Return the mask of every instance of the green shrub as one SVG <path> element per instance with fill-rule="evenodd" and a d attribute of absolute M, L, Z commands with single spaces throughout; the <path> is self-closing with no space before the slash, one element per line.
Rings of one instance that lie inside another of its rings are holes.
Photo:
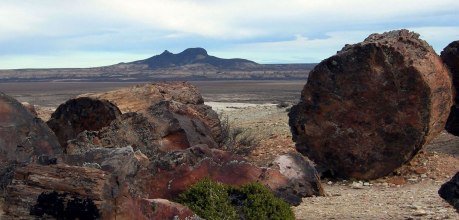
<path fill-rule="evenodd" d="M 266 187 L 260 183 L 249 183 L 244 185 L 240 189 L 240 191 L 247 196 L 244 207 L 244 211 L 248 219 L 253 220 L 287 220 L 291 219 L 294 220 L 295 218 L 294 214 L 290 208 L 289 204 L 286 203 L 280 199 L 276 198 L 271 191 Z"/>
<path fill-rule="evenodd" d="M 178 202 L 189 207 L 194 213 L 203 218 L 210 220 L 228 220 L 237 219 L 237 215 L 234 209 L 228 200 L 227 186 L 219 182 L 212 182 L 209 177 L 200 180 L 195 184 L 189 187 L 186 191 L 179 195 Z"/>
<path fill-rule="evenodd" d="M 260 183 L 249 183 L 244 185 L 240 188 L 233 186 L 223 184 L 219 182 L 212 182 L 208 176 L 190 187 L 183 193 L 179 195 L 178 202 L 188 207 L 201 217 L 209 220 L 232 219 L 247 219 L 251 220 L 278 219 L 285 220 L 296 219 L 288 204 L 277 198 L 273 194 L 270 189 Z"/>

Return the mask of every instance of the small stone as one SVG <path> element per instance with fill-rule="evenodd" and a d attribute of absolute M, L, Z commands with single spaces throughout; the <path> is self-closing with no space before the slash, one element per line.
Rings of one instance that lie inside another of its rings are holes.
<path fill-rule="evenodd" d="M 367 186 L 369 186 L 372 185 L 368 182 L 366 182 L 362 185 Z"/>
<path fill-rule="evenodd" d="M 327 184 L 328 185 L 332 185 L 334 183 L 332 181 L 328 181 Z"/>
<path fill-rule="evenodd" d="M 423 216 L 427 215 L 427 212 L 425 210 L 421 209 L 420 209 L 413 215 L 416 216 Z"/>
<path fill-rule="evenodd" d="M 401 177 L 399 178 L 392 179 L 387 181 L 387 183 L 398 185 L 401 185 L 406 183 L 407 181 L 405 178 Z"/>
<path fill-rule="evenodd" d="M 408 179 L 408 181 L 417 181 L 419 179 L 415 178 L 412 178 Z"/>
<path fill-rule="evenodd" d="M 426 174 L 422 174 L 421 177 L 422 178 L 427 178 L 427 175 Z"/>
<path fill-rule="evenodd" d="M 415 172 L 417 174 L 424 174 L 429 172 L 429 170 L 424 168 L 418 168 L 420 169 L 416 169 Z"/>

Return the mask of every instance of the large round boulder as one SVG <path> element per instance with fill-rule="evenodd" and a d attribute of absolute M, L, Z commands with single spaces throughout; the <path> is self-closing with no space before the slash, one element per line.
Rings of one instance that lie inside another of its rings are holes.
<path fill-rule="evenodd" d="M 311 71 L 307 83 L 302 91 L 301 100 L 289 113 L 289 122 L 297 150 L 321 166 L 330 169 L 335 176 L 343 178 L 374 179 L 387 175 L 408 161 L 443 129 L 453 100 L 452 82 L 448 70 L 440 58 L 426 42 L 420 39 L 418 34 L 403 29 L 379 34 L 372 34 L 363 42 L 346 46 L 334 56 L 324 60 Z"/>

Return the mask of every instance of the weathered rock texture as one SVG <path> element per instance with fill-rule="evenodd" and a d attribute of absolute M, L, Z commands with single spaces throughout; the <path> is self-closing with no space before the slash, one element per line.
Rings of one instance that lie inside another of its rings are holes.
<path fill-rule="evenodd" d="M 300 103 L 292 108 L 289 114 L 289 122 L 297 150 L 321 166 L 331 169 L 336 176 L 346 178 L 373 179 L 387 175 L 410 159 L 443 129 L 452 103 L 452 85 L 448 70 L 440 58 L 426 42 L 418 38 L 418 34 L 404 30 L 377 34 L 371 34 L 364 42 L 352 45 L 347 45 L 335 55 L 323 61 L 312 71 L 302 93 Z"/>
<path fill-rule="evenodd" d="M 139 150 L 150 158 L 154 158 L 162 155 L 170 150 L 185 149 L 198 144 L 206 144 L 212 148 L 217 148 L 218 144 L 213 140 L 211 131 L 199 118 L 192 107 L 173 101 L 163 101 L 150 107 L 142 113 L 135 113 L 135 112 L 124 114 L 118 119 L 114 120 L 109 126 L 104 128 L 99 131 L 86 131 L 80 134 L 76 140 L 69 141 L 66 151 L 70 154 L 80 154 L 88 149 L 100 147 L 119 147 L 132 146 L 135 151 Z"/>
<path fill-rule="evenodd" d="M 149 107 L 163 101 L 174 101 L 189 106 L 187 107 L 194 110 L 189 112 L 193 114 L 200 120 L 211 130 L 213 138 L 217 143 L 221 143 L 221 132 L 220 121 L 217 114 L 210 106 L 204 105 L 204 101 L 197 87 L 186 82 L 153 82 L 125 88 L 105 93 L 80 95 L 79 97 L 88 97 L 96 99 L 108 100 L 116 105 L 120 109 L 122 113 L 134 112 L 141 113 L 147 111 Z"/>
<path fill-rule="evenodd" d="M 24 163 L 34 163 L 40 160 L 40 157 L 44 155 L 54 155 L 61 154 L 62 151 L 55 135 L 42 120 L 33 115 L 29 110 L 16 100 L 0 92 L 0 188 L 5 187 L 11 181 L 16 165 Z"/>
<path fill-rule="evenodd" d="M 272 162 L 271 166 L 289 179 L 291 186 L 289 190 L 292 190 L 303 197 L 309 197 L 313 195 L 324 195 L 325 193 L 323 188 L 321 184 L 319 175 L 311 162 L 305 160 L 304 158 L 297 154 L 290 153 L 278 157 Z"/>
<path fill-rule="evenodd" d="M 455 211 L 459 213 L 459 172 L 455 174 L 455 175 L 451 180 L 447 182 L 442 185 L 438 192 L 441 198 L 445 200 L 457 210 Z"/>
<path fill-rule="evenodd" d="M 67 147 L 67 141 L 76 138 L 78 134 L 86 130 L 91 131 L 97 131 L 104 127 L 109 125 L 111 121 L 121 116 L 120 110 L 114 105 L 108 101 L 93 99 L 86 97 L 71 99 L 65 103 L 60 105 L 52 115 L 50 119 L 47 123 L 50 128 L 54 131 L 62 147 Z"/>
<path fill-rule="evenodd" d="M 459 91 L 459 41 L 455 41 L 451 43 L 442 51 L 441 56 L 442 59 L 449 69 L 452 75 L 453 83 L 456 93 L 454 101 L 454 105 L 451 107 L 451 111 L 445 126 L 445 129 L 450 133 L 454 135 L 459 136 L 459 96 L 456 91 Z"/>

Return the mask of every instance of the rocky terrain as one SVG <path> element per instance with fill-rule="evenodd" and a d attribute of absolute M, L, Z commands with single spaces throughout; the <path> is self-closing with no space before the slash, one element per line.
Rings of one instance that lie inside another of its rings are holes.
<path fill-rule="evenodd" d="M 84 68 L 52 69 L 30 69 L 0 70 L 0 82 L 48 82 L 52 81 L 67 82 L 89 81 L 90 82 L 145 81 L 155 81 L 166 80 L 170 81 L 185 80 L 233 80 L 250 79 L 254 80 L 267 79 L 306 79 L 309 72 L 316 64 L 281 64 L 269 65 L 258 64 L 252 61 L 241 59 L 223 59 L 213 56 L 208 55 L 206 50 L 199 48 L 190 48 L 178 54 L 173 54 L 167 51 L 147 59 L 126 63 L 121 63 L 104 67 Z"/>
<path fill-rule="evenodd" d="M 459 169 L 459 138 L 444 131 L 409 163 L 404 165 L 391 175 L 371 181 L 347 180 L 338 180 L 326 176 L 321 179 L 327 197 L 314 197 L 304 198 L 301 205 L 293 208 L 297 219 L 364 219 L 368 220 L 375 219 L 459 219 L 459 215 L 454 208 L 437 195 L 441 185 L 448 181 Z M 261 166 L 267 166 L 275 158 L 286 153 L 295 152 L 295 144 L 291 139 L 291 134 L 287 123 L 288 119 L 287 113 L 288 107 L 280 108 L 275 105 L 248 105 L 233 103 L 209 103 L 215 108 L 224 110 L 234 124 L 252 131 L 261 140 L 260 144 L 248 158 L 255 163 Z"/>

